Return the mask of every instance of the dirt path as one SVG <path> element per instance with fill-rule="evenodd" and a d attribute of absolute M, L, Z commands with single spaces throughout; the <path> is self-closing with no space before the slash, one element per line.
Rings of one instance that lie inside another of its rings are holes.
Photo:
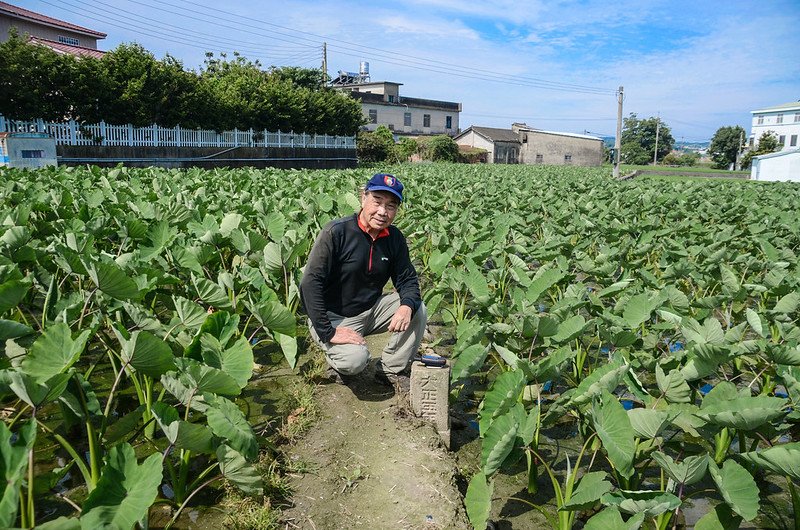
<path fill-rule="evenodd" d="M 368 529 L 470 529 L 455 479 L 455 459 L 443 448 L 435 429 L 413 417 L 407 406 L 407 399 L 374 382 L 371 367 L 347 386 L 332 384 L 322 385 L 316 390 L 322 416 L 289 452 L 295 467 L 306 471 L 292 475 L 293 506 L 283 510 L 282 524 L 286 527 L 317 530 L 361 528 Z M 371 352 L 380 352 L 386 339 L 380 336 L 368 338 Z"/>

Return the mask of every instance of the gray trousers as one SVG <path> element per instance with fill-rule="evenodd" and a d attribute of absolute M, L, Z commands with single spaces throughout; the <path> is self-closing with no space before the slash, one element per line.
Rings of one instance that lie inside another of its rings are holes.
<path fill-rule="evenodd" d="M 424 334 L 427 322 L 427 312 L 423 303 L 414 314 L 408 329 L 403 332 L 393 332 L 383 351 L 381 361 L 385 372 L 399 373 L 406 369 L 412 357 L 417 353 Z M 386 332 L 392 317 L 400 306 L 400 298 L 397 292 L 381 296 L 372 308 L 352 317 L 346 317 L 330 312 L 326 313 L 334 327 L 344 326 L 352 329 L 364 336 Z M 371 356 L 367 346 L 351 344 L 334 344 L 321 342 L 311 323 L 309 322 L 310 333 L 315 342 L 325 351 L 328 364 L 340 373 L 346 375 L 357 375 L 366 368 Z"/>

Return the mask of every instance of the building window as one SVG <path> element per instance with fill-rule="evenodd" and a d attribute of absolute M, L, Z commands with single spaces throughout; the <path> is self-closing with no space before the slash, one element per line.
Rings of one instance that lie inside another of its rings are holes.
<path fill-rule="evenodd" d="M 388 129 L 393 131 L 395 128 L 394 124 L 388 124 Z"/>
<path fill-rule="evenodd" d="M 404 115 L 404 126 L 409 127 L 411 126 L 411 112 L 405 112 Z"/>
<path fill-rule="evenodd" d="M 567 164 L 571 164 L 572 162 L 572 155 L 570 154 L 565 154 L 564 157 L 564 163 Z"/>
<path fill-rule="evenodd" d="M 370 109 L 369 112 L 369 122 L 373 124 L 377 124 L 377 109 Z"/>
<path fill-rule="evenodd" d="M 535 163 L 538 164 L 543 164 L 543 155 L 541 154 L 537 154 L 535 158 Z"/>
<path fill-rule="evenodd" d="M 785 144 L 785 139 L 786 139 L 785 135 L 780 135 L 779 138 L 779 145 L 784 146 Z"/>
<path fill-rule="evenodd" d="M 791 135 L 790 140 L 790 147 L 794 147 L 797 146 L 797 141 L 798 135 Z"/>
<path fill-rule="evenodd" d="M 445 128 L 447 129 L 451 129 L 452 127 L 452 116 L 446 116 L 446 123 Z"/>
<path fill-rule="evenodd" d="M 44 158 L 44 154 L 43 150 L 21 150 L 21 154 L 23 159 L 39 159 Z"/>
<path fill-rule="evenodd" d="M 764 122 L 764 116 L 758 116 L 757 120 L 757 124 L 760 125 L 762 125 Z"/>
<path fill-rule="evenodd" d="M 75 46 L 79 46 L 79 40 L 76 38 L 72 37 L 68 37 L 59 35 L 58 38 L 58 42 L 64 44 Z"/>
<path fill-rule="evenodd" d="M 523 134 L 522 141 L 522 143 L 526 143 L 528 142 L 528 138 L 527 134 Z"/>
<path fill-rule="evenodd" d="M 423 127 L 430 127 L 430 124 L 431 118 L 430 114 L 424 114 L 423 117 Z"/>
<path fill-rule="evenodd" d="M 795 123 L 800 122 L 800 112 L 796 112 L 794 116 L 794 121 Z"/>
<path fill-rule="evenodd" d="M 749 140 L 749 147 L 752 148 L 754 147 L 754 137 L 751 137 Z"/>
<path fill-rule="evenodd" d="M 776 117 L 776 124 L 782 124 L 783 122 L 783 114 L 778 114 Z"/>
<path fill-rule="evenodd" d="M 388 95 L 388 102 L 392 103 L 395 102 L 395 96 L 393 95 Z"/>

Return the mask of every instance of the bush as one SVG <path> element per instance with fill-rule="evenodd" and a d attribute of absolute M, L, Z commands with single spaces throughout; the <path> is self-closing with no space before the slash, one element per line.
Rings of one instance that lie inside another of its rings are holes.
<path fill-rule="evenodd" d="M 425 160 L 436 161 L 458 162 L 460 157 L 458 145 L 450 136 L 444 135 L 437 135 L 432 137 L 420 138 L 417 140 L 421 157 Z"/>
<path fill-rule="evenodd" d="M 365 163 L 386 162 L 388 161 L 393 162 L 397 161 L 397 154 L 394 139 L 390 130 L 385 125 L 380 125 L 374 132 L 366 131 L 359 132 L 357 139 L 357 154 L 359 161 Z"/>

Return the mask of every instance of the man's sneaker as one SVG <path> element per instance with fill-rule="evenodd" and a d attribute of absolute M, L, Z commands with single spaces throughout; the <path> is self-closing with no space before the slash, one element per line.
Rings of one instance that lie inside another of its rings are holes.
<path fill-rule="evenodd" d="M 410 390 L 410 377 L 404 373 L 396 374 L 382 370 L 380 366 L 377 366 L 375 372 L 375 380 L 381 384 L 392 387 L 399 393 L 408 393 Z"/>
<path fill-rule="evenodd" d="M 325 380 L 330 383 L 334 383 L 344 385 L 348 384 L 347 383 L 344 376 L 339 372 L 332 367 L 328 366 L 328 367 L 325 373 Z"/>

